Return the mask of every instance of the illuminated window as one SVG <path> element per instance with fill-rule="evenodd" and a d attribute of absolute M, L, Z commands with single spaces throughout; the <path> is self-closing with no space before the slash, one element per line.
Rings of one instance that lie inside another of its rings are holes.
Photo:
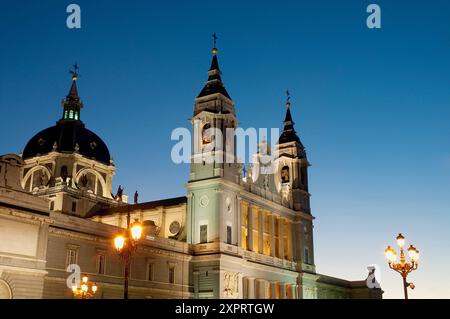
<path fill-rule="evenodd" d="M 74 114 L 73 116 L 73 110 L 70 110 L 69 113 L 69 118 L 72 119 L 73 119 Z"/>

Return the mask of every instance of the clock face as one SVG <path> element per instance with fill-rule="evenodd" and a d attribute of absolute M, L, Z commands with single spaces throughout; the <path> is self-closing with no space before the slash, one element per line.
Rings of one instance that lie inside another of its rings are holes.
<path fill-rule="evenodd" d="M 178 221 L 174 221 L 170 224 L 169 229 L 170 233 L 175 235 L 176 233 L 177 235 L 180 230 L 181 226 L 179 222 Z"/>
<path fill-rule="evenodd" d="M 199 200 L 200 206 L 205 207 L 207 207 L 209 203 L 209 199 L 207 195 L 202 195 L 204 196 L 201 196 Z"/>

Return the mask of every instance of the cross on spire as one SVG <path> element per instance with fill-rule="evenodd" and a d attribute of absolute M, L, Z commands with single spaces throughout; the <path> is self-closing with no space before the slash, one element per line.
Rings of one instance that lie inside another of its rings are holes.
<path fill-rule="evenodd" d="M 212 51 L 214 55 L 218 53 L 218 49 L 216 47 L 217 40 L 218 38 L 215 32 L 214 32 L 212 36 L 213 38 L 213 47 Z"/>
<path fill-rule="evenodd" d="M 73 70 L 69 70 L 69 72 L 72 76 L 72 78 L 74 81 L 78 79 L 79 73 L 78 74 L 79 67 L 77 63 L 75 61 L 75 64 L 73 66 Z"/>
<path fill-rule="evenodd" d="M 289 90 L 286 90 L 287 99 L 286 100 L 286 104 L 287 108 L 290 108 L 290 98 L 291 98 Z"/>
<path fill-rule="evenodd" d="M 212 36 L 213 37 L 214 47 L 216 47 L 216 42 L 218 38 L 215 32 L 214 32 Z"/>

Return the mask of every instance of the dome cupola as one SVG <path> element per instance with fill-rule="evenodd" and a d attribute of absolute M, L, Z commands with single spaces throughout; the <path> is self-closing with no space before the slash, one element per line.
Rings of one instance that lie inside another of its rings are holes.
<path fill-rule="evenodd" d="M 83 104 L 78 94 L 77 84 L 78 76 L 78 67 L 75 63 L 73 72 L 71 70 L 72 78 L 72 82 L 70 90 L 67 96 L 62 100 L 63 113 L 62 117 L 55 125 L 43 130 L 30 139 L 26 145 L 22 155 L 24 160 L 43 155 L 51 152 L 70 153 L 77 153 L 87 158 L 95 160 L 107 165 L 111 165 L 111 159 L 109 151 L 102 139 L 93 132 L 87 129 L 80 118 L 80 112 Z"/>

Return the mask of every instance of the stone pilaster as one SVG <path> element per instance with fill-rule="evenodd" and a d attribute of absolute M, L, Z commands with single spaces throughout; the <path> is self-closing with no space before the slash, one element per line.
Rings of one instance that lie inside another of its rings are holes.
<path fill-rule="evenodd" d="M 258 240 L 259 238 L 258 247 L 259 253 L 262 254 L 264 253 L 264 219 L 263 221 L 264 212 L 261 210 L 259 210 L 258 213 L 258 235 L 259 233 Z"/>
<path fill-rule="evenodd" d="M 248 206 L 248 220 L 247 224 L 248 228 L 248 233 L 247 242 L 248 240 L 247 247 L 248 245 L 247 249 L 250 251 L 253 251 L 253 207 L 250 203 Z"/>

